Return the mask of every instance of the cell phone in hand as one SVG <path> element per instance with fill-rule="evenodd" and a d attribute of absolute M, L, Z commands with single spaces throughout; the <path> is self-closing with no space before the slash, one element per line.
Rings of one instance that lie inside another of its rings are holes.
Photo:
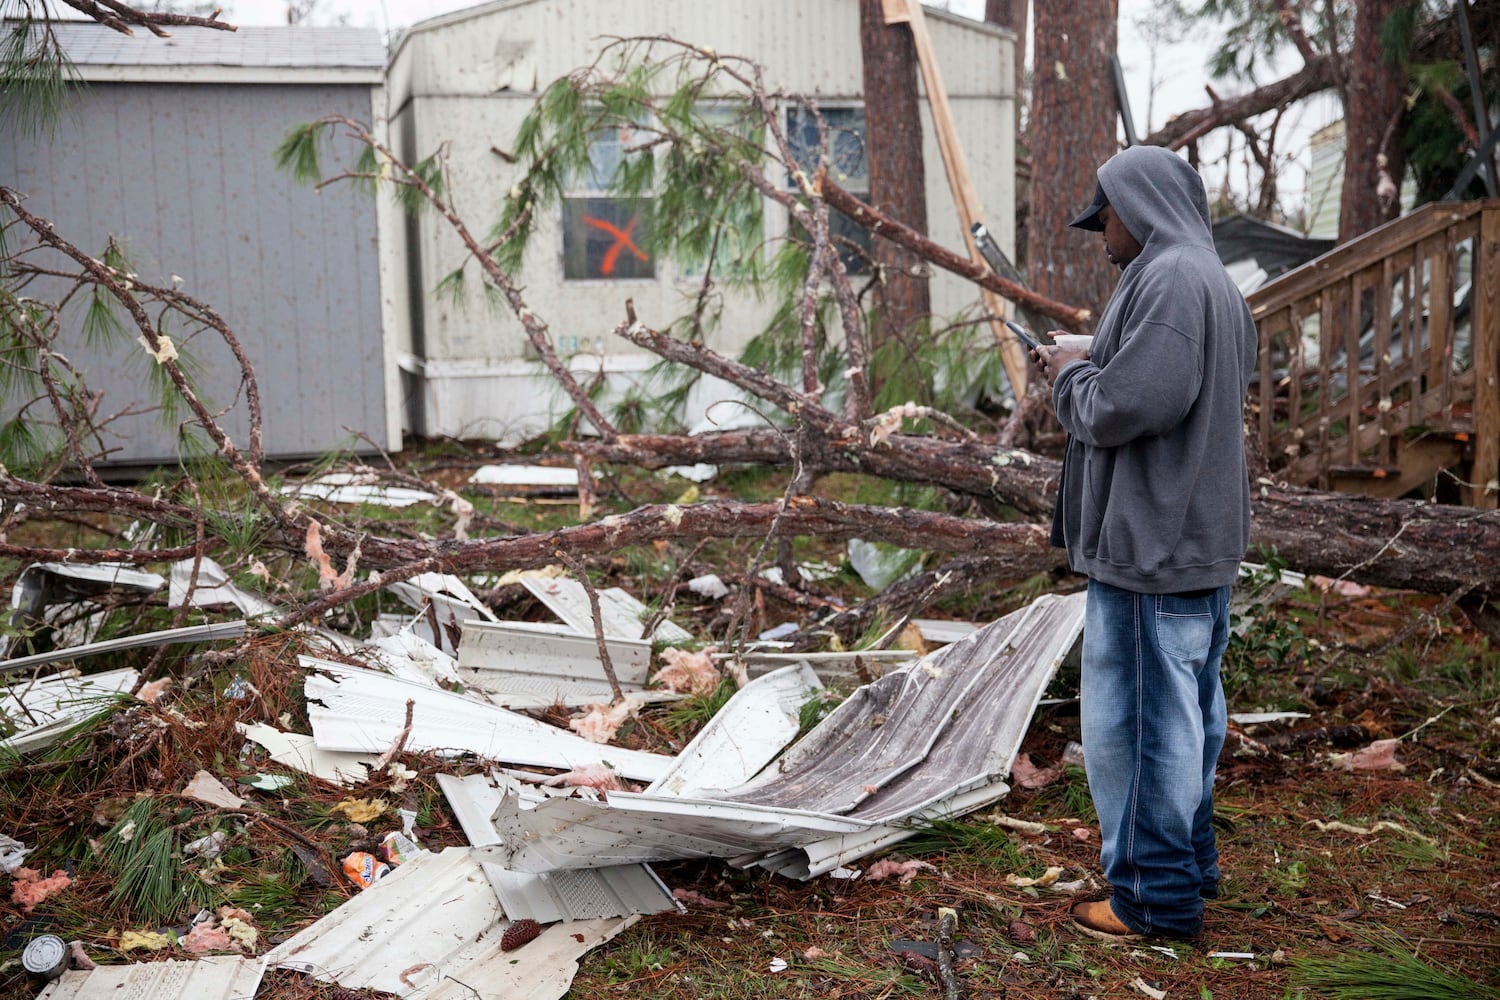
<path fill-rule="evenodd" d="M 1022 342 L 1026 347 L 1028 351 L 1036 350 L 1040 345 L 1036 338 L 1023 326 L 1011 320 L 1006 320 L 1005 324 Z"/>

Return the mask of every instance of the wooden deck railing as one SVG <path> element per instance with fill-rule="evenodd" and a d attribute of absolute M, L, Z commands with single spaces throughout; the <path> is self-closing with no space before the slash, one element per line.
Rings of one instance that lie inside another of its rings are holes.
<path fill-rule="evenodd" d="M 1500 200 L 1430 204 L 1340 247 L 1250 294 L 1248 300 L 1259 331 L 1259 379 L 1251 398 L 1258 406 L 1259 432 L 1272 476 L 1289 482 L 1399 496 L 1431 480 L 1437 468 L 1458 469 L 1460 503 L 1494 509 L 1500 496 Z"/>

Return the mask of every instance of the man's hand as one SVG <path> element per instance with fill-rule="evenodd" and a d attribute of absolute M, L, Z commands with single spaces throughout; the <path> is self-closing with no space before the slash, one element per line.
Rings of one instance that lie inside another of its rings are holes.
<path fill-rule="evenodd" d="M 1042 346 L 1030 353 L 1050 388 L 1055 382 L 1056 376 L 1066 365 L 1075 360 L 1086 360 L 1089 356 L 1088 350 L 1066 349 L 1054 346 Z"/>

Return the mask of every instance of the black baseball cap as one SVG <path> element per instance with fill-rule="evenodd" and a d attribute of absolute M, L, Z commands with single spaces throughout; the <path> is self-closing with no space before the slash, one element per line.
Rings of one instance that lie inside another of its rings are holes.
<path fill-rule="evenodd" d="M 1096 182 L 1096 190 L 1092 201 L 1086 209 L 1069 223 L 1070 227 L 1099 232 L 1104 230 L 1105 226 L 1098 216 L 1101 210 L 1109 204 L 1101 183 Z"/>

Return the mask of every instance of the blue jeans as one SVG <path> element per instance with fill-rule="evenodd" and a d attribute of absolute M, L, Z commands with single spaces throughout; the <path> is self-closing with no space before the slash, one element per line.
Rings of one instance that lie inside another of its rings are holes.
<path fill-rule="evenodd" d="M 1081 675 L 1081 727 L 1088 781 L 1101 826 L 1103 872 L 1113 888 L 1112 907 L 1119 918 L 1136 932 L 1189 936 L 1202 930 L 1203 898 L 1216 895 L 1219 878 L 1218 857 L 1212 825 L 1214 768 L 1225 737 L 1226 711 L 1219 670 L 1229 633 L 1229 585 L 1194 596 L 1141 594 L 1090 580 L 1087 596 Z"/>

